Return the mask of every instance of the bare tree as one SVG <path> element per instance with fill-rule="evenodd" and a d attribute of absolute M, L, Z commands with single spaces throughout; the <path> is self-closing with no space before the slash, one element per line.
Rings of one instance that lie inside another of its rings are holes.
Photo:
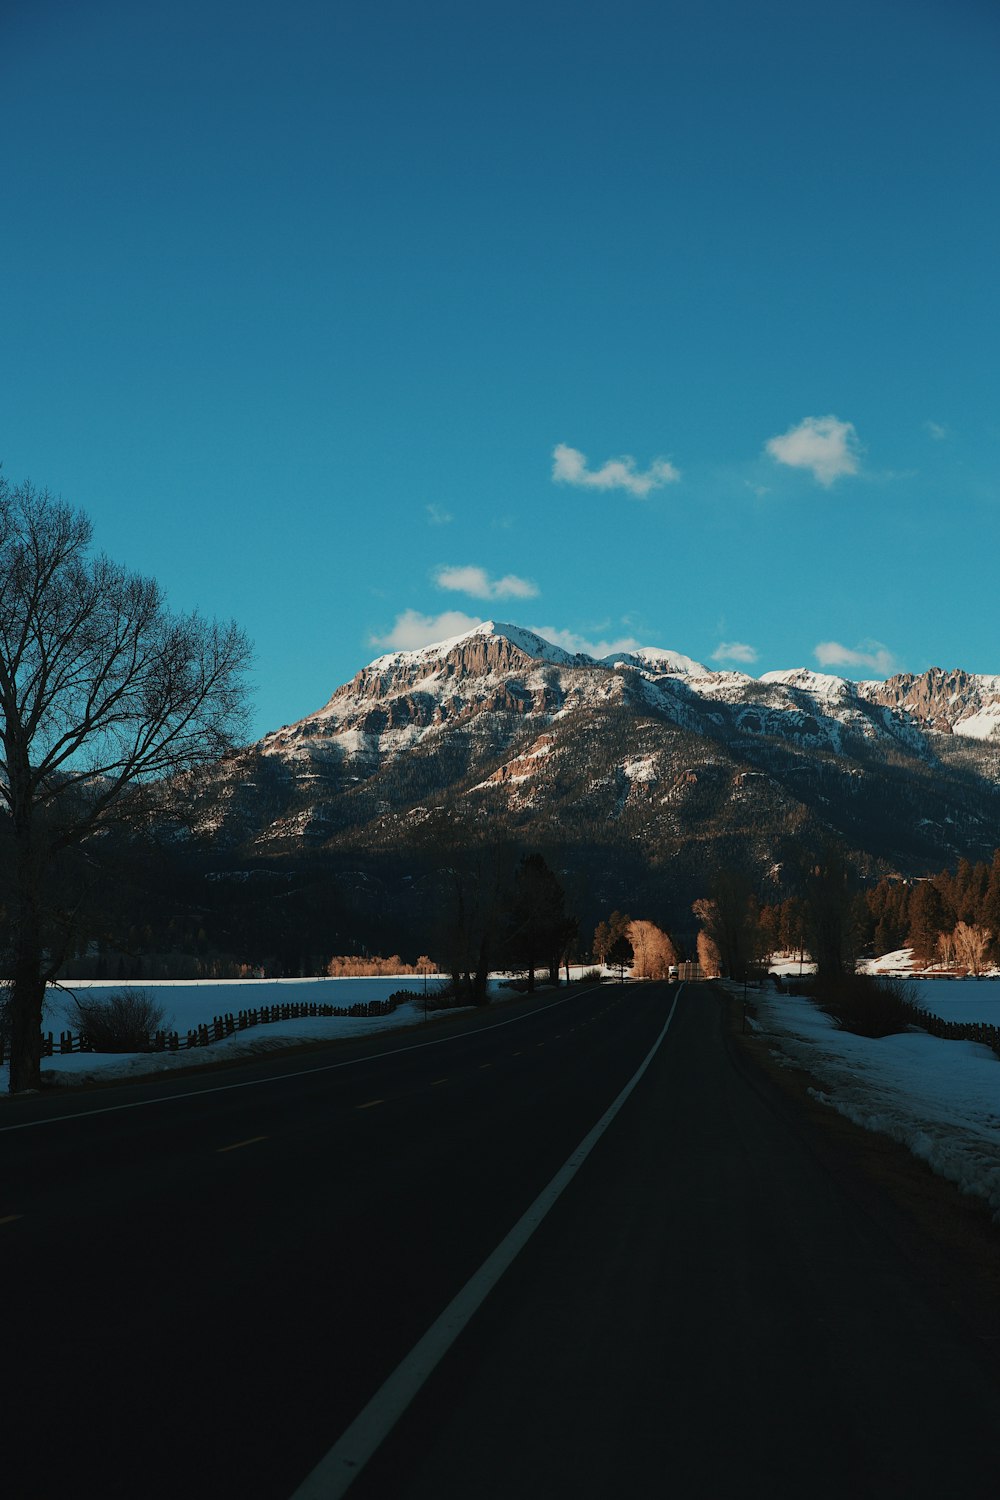
<path fill-rule="evenodd" d="M 721 958 L 718 946 L 708 933 L 707 929 L 701 928 L 697 935 L 697 945 L 698 961 L 704 978 L 718 978 L 721 973 Z"/>
<path fill-rule="evenodd" d="M 949 969 L 954 965 L 955 943 L 953 932 L 939 932 L 937 939 L 937 949 L 944 968 Z"/>
<path fill-rule="evenodd" d="M 92 525 L 84 513 L 27 484 L 14 489 L 0 475 L 0 797 L 11 819 L 14 934 L 10 992 L 11 1092 L 39 1086 L 41 1020 L 45 989 L 64 959 L 71 928 L 51 909 L 50 884 L 57 857 L 115 823 L 132 821 L 165 804 L 170 777 L 227 752 L 245 725 L 250 644 L 238 626 L 170 612 L 157 584 L 91 552 Z"/>
<path fill-rule="evenodd" d="M 953 939 L 956 958 L 959 964 L 963 964 L 972 975 L 978 977 L 982 970 L 987 950 L 992 939 L 992 933 L 983 926 L 960 921 L 956 926 L 953 933 Z"/>
<path fill-rule="evenodd" d="M 716 954 L 720 972 L 736 979 L 746 979 L 762 952 L 763 938 L 758 919 L 758 909 L 749 880 L 740 873 L 723 869 L 715 872 L 711 898 L 701 898 L 693 904 L 692 910 L 702 923 L 705 934 Z"/>
<path fill-rule="evenodd" d="M 648 920 L 632 920 L 629 925 L 626 934 L 632 946 L 634 955 L 633 977 L 663 980 L 668 978 L 671 966 L 675 966 L 678 961 L 677 953 L 668 934 Z"/>

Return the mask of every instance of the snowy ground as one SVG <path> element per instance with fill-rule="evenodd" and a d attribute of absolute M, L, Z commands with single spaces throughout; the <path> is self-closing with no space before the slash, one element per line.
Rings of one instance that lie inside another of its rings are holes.
<path fill-rule="evenodd" d="M 984 977 L 979 979 L 967 978 L 958 980 L 913 978 L 906 981 L 906 991 L 919 1005 L 943 1019 L 958 1022 L 973 1022 L 1000 1025 L 1000 978 Z"/>
<path fill-rule="evenodd" d="M 167 981 L 64 981 L 59 987 L 49 986 L 42 1031 L 80 1030 L 72 998 L 116 993 L 126 989 L 146 992 L 165 1012 L 164 1029 L 178 1030 L 182 1035 L 202 1023 L 210 1023 L 216 1015 L 287 1003 L 314 1003 L 348 1007 L 354 1004 L 384 999 L 400 989 L 423 991 L 422 976 L 403 975 L 373 978 L 327 978 Z M 431 997 L 444 980 L 428 977 L 428 993 Z"/>
<path fill-rule="evenodd" d="M 815 1097 L 859 1125 L 895 1139 L 964 1191 L 984 1198 L 1000 1223 L 1000 1059 L 987 1047 L 964 1041 L 946 1041 L 916 1032 L 873 1040 L 843 1032 L 808 1000 L 767 991 L 753 997 L 758 1016 L 753 1028 L 768 1038 L 775 1059 L 807 1070 L 816 1081 Z M 1000 1008 L 1000 986 L 974 980 L 951 984 L 947 981 L 912 981 L 930 994 L 935 1011 L 943 1014 L 938 992 L 981 991 L 998 996 L 992 1003 Z M 968 1001 L 969 1019 L 987 1019 L 975 992 Z"/>

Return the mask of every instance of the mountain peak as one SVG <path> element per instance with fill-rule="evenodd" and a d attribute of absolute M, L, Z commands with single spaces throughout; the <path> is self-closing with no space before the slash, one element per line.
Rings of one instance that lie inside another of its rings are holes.
<path fill-rule="evenodd" d="M 415 648 L 391 652 L 377 658 L 368 665 L 367 671 L 381 672 L 443 660 L 457 650 L 486 641 L 505 642 L 532 659 L 567 666 L 628 666 L 659 674 L 677 674 L 701 677 L 711 675 L 709 669 L 693 659 L 676 651 L 657 647 L 638 647 L 622 650 L 603 656 L 593 656 L 585 652 L 571 652 L 549 640 L 536 631 L 508 622 L 489 620 L 478 624 L 462 634 Z"/>
<path fill-rule="evenodd" d="M 377 658 L 369 665 L 368 671 L 386 671 L 406 665 L 429 664 L 447 657 L 453 652 L 473 643 L 477 644 L 484 640 L 505 641 L 529 657 L 565 665 L 590 662 L 590 658 L 569 653 L 526 628 L 509 623 L 489 620 L 482 622 L 464 633 L 416 648 L 391 652 Z"/>

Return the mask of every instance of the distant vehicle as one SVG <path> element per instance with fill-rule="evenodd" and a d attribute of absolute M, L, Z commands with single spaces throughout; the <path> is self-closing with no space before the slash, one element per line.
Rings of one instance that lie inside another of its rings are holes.
<path fill-rule="evenodd" d="M 668 982 L 676 982 L 678 978 L 678 966 L 673 964 L 668 966 Z"/>

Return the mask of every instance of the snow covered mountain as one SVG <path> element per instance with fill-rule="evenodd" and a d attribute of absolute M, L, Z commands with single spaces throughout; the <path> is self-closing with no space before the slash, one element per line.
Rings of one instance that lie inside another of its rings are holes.
<path fill-rule="evenodd" d="M 198 821 L 220 846 L 257 858 L 290 857 L 305 850 L 365 858 L 376 852 L 428 850 L 502 830 L 516 840 L 614 853 L 650 873 L 668 861 L 693 867 L 740 851 L 765 869 L 778 868 L 811 843 L 835 835 L 869 868 L 933 869 L 962 854 L 989 853 L 1000 839 L 1000 678 L 939 671 L 860 683 L 803 669 L 766 673 L 762 678 L 711 669 L 671 649 L 643 648 L 598 660 L 564 650 L 521 626 L 487 622 L 460 636 L 416 650 L 381 655 L 335 692 L 325 706 L 230 760 L 199 792 Z"/>
<path fill-rule="evenodd" d="M 269 735 L 260 743 L 264 754 L 300 759 L 317 756 L 354 761 L 370 769 L 480 713 L 512 714 L 525 722 L 555 722 L 580 709 L 633 699 L 685 727 L 704 731 L 706 720 L 719 724 L 720 707 L 738 733 L 842 752 L 850 737 L 899 746 L 918 757 L 931 754 L 930 732 L 958 733 L 1000 743 L 1000 678 L 938 671 L 861 683 L 804 669 L 770 672 L 757 679 L 736 671 L 715 672 L 679 652 L 648 647 L 599 659 L 567 652 L 534 633 L 514 625 L 484 622 L 469 633 L 416 650 L 390 653 L 374 660 L 317 712 Z"/>

